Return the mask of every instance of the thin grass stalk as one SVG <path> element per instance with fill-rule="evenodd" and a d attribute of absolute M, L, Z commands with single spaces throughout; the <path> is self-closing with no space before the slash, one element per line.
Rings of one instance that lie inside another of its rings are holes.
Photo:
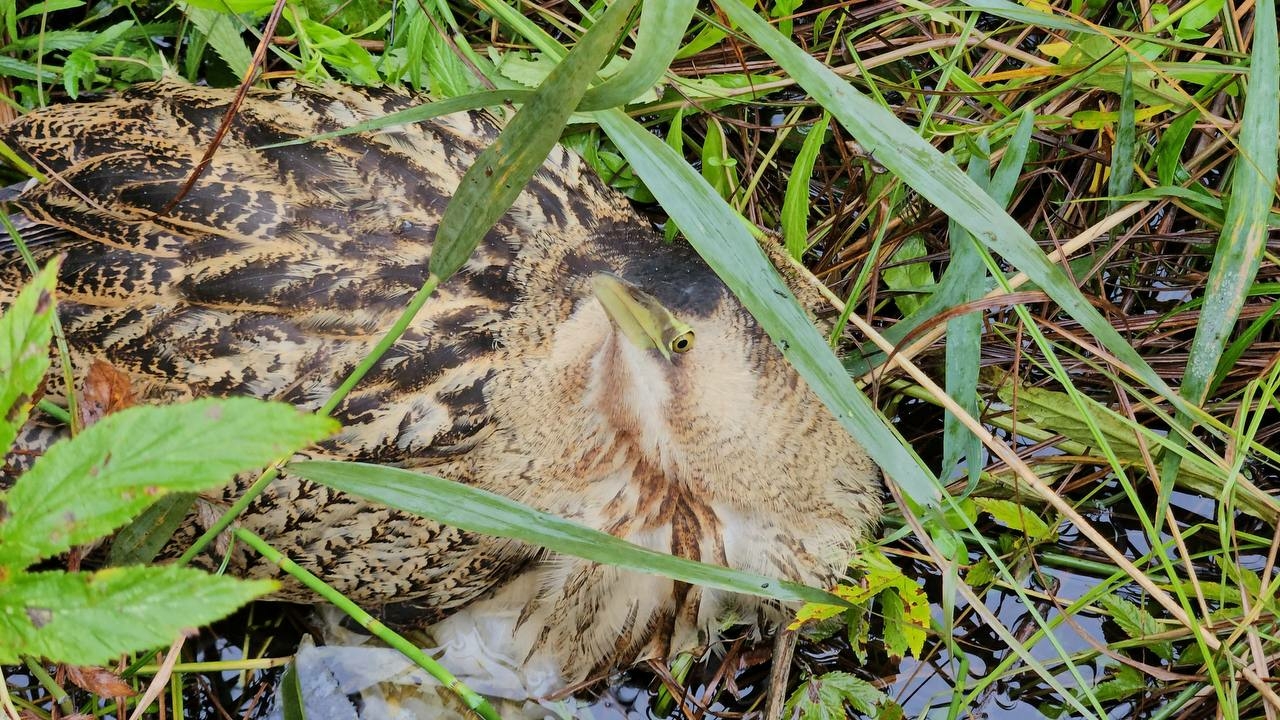
<path fill-rule="evenodd" d="M 948 397 L 942 389 L 912 363 L 906 363 L 902 366 L 918 384 L 936 394 L 938 401 L 968 426 L 999 459 L 1013 469 L 1026 486 L 1078 528 L 1083 535 L 1139 585 L 1180 624 L 1192 629 L 1195 625 L 1181 606 L 1120 551 L 1057 493 L 1043 483 L 1022 459 Z M 1264 698 L 1280 707 L 1280 697 L 1267 681 L 1250 668 L 1241 666 L 1239 659 L 1229 655 L 1245 678 Z M 885 352 L 890 352 L 893 348 L 874 328 L 855 315 L 850 320 Z M 1205 644 L 1215 652 L 1225 651 L 1223 643 L 1213 636 L 1203 636 Z M 910 517 L 910 522 L 919 523 Z"/>
<path fill-rule="evenodd" d="M 498 715 L 485 698 L 469 688 L 445 668 L 412 643 L 386 626 L 329 585 L 276 550 L 252 532 L 239 527 L 235 532 L 236 537 L 311 590 L 346 613 L 362 627 L 391 647 L 399 651 L 441 683 L 444 687 L 453 692 L 475 713 L 486 720 L 499 720 Z"/>

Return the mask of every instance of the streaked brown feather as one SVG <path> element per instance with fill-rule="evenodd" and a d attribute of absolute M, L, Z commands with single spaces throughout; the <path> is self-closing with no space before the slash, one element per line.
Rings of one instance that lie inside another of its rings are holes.
<path fill-rule="evenodd" d="M 663 245 L 620 197 L 604 187 L 576 156 L 558 147 L 459 274 L 446 283 L 399 341 L 335 413 L 345 429 L 322 449 L 328 455 L 432 470 L 677 554 L 811 582 L 826 582 L 840 571 L 839 554 L 878 514 L 877 472 L 704 263 L 682 245 Z M 388 90 L 295 87 L 252 91 L 206 172 L 187 195 L 160 217 L 212 140 L 231 96 L 225 91 L 166 82 L 90 103 L 52 107 L 0 129 L 0 138 L 58 180 L 26 191 L 17 202 L 40 258 L 67 252 L 61 280 L 63 321 L 77 358 L 103 357 L 130 374 L 149 400 L 244 393 L 316 409 L 372 347 L 424 280 L 434 233 L 447 200 L 478 153 L 496 138 L 496 124 L 482 114 L 456 114 L 404 128 L 267 150 L 256 146 L 322 133 L 411 106 L 413 98 Z M 549 647 L 568 680 L 688 646 L 716 606 L 770 614 L 758 604 L 570 559 L 534 560 L 537 551 L 520 543 L 478 536 L 378 507 L 286 475 L 241 520 L 354 599 L 392 608 L 416 623 L 429 622 L 504 588 L 518 573 L 536 571 L 540 590 L 521 614 L 538 629 L 532 647 Z M 625 363 L 612 371 L 600 363 L 623 361 L 585 287 L 600 270 L 623 276 L 706 330 L 713 344 L 647 381 Z M 13 252 L 0 245 L 0 301 L 22 284 L 26 271 Z M 638 411 L 648 395 L 637 382 L 665 383 L 659 408 Z M 236 562 L 247 573 L 273 572 L 242 553 Z M 35 450 L 51 436 L 38 428 L 27 435 Z M 817 295 L 796 286 L 811 305 Z"/>

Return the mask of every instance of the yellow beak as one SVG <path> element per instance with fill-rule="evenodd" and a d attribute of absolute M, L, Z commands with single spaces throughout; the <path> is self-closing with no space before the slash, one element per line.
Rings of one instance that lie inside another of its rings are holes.
<path fill-rule="evenodd" d="M 633 344 L 642 349 L 656 348 L 667 360 L 671 360 L 671 353 L 688 351 L 692 342 L 692 332 L 688 325 L 679 321 L 654 297 L 616 276 L 608 273 L 598 273 L 592 277 L 592 291 L 614 324 Z"/>

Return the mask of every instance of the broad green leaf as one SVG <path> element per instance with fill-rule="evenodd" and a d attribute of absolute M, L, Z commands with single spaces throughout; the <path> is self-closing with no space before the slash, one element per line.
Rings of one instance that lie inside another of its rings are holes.
<path fill-rule="evenodd" d="M 0 318 L 0 457 L 7 453 L 18 431 L 25 422 L 34 403 L 33 399 L 50 365 L 50 345 L 52 338 L 55 304 L 54 293 L 58 275 L 58 262 L 53 262 L 44 268 L 18 295 Z"/>
<path fill-rule="evenodd" d="M 287 665 L 280 682 L 279 693 L 282 715 L 284 720 L 306 720 L 305 701 L 297 667 L 297 659 Z"/>
<path fill-rule="evenodd" d="M 830 118 L 825 112 L 810 129 L 795 160 L 788 178 L 781 213 L 784 243 L 789 255 L 799 261 L 808 245 L 808 218 L 810 207 L 810 183 L 814 166 L 825 137 Z"/>
<path fill-rule="evenodd" d="M 279 587 L 274 581 L 243 581 L 224 576 L 214 576 L 195 569 L 172 566 L 111 568 L 97 572 L 59 572 L 17 573 L 0 581 L 0 664 L 14 664 L 22 655 L 81 665 L 103 664 L 124 653 L 137 652 L 168 644 L 186 629 L 196 628 L 224 617 L 242 605 Z"/>
<path fill-rule="evenodd" d="M 896 592 L 889 590 L 882 593 L 879 597 L 879 604 L 884 623 L 883 632 L 885 647 L 891 658 L 900 659 L 907 656 L 909 652 L 909 642 L 907 636 L 908 629 L 903 600 Z M 919 634 L 923 645 L 923 631 Z"/>
<path fill-rule="evenodd" d="M 109 565 L 145 564 L 153 561 L 187 517 L 196 499 L 195 493 L 178 492 L 166 495 L 145 510 L 112 537 L 108 560 Z"/>
<path fill-rule="evenodd" d="M 0 566 L 18 569 L 109 533 L 170 492 L 201 491 L 229 481 L 238 473 L 266 465 L 325 437 L 338 427 L 332 419 L 300 412 L 290 405 L 235 398 L 156 407 L 134 407 L 108 416 L 83 431 L 78 437 L 52 445 L 16 483 L 7 495 L 7 513 L 0 522 Z"/>
<path fill-rule="evenodd" d="M 784 717 L 806 720 L 846 720 L 849 716 L 846 706 L 866 715 L 874 715 L 876 707 L 889 700 L 886 695 L 870 683 L 851 674 L 843 672 L 830 672 L 811 678 L 800 686 L 787 701 L 784 711 Z"/>
<path fill-rule="evenodd" d="M 1051 262 L 1021 226 L 979 188 L 974 185 L 955 164 L 887 110 L 858 93 L 849 82 L 785 38 L 744 5 L 728 1 L 716 5 L 805 88 L 823 107 L 840 121 L 869 153 L 988 247 L 1004 257 L 1025 274 L 1127 366 L 1128 370 L 1158 393 L 1181 405 L 1181 399 L 1091 304 L 1062 270 Z"/>
<path fill-rule="evenodd" d="M 1128 193 L 1133 183 L 1136 152 L 1136 126 L 1133 71 L 1132 63 L 1126 62 L 1117 123 L 1114 127 L 1115 134 L 1108 183 L 1108 195 L 1113 198 L 1109 204 L 1111 213 L 1118 210 L 1123 201 L 1115 199 Z"/>
<path fill-rule="evenodd" d="M 587 90 L 577 107 L 580 112 L 599 110 L 624 105 L 649 92 L 661 78 L 674 58 L 697 4 L 696 0 L 647 0 L 642 6 L 635 52 L 623 70 L 599 85 Z"/>
<path fill-rule="evenodd" d="M 1199 109 L 1189 106 L 1183 114 L 1176 118 L 1161 135 L 1156 147 L 1155 156 L 1158 180 L 1161 186 L 1173 186 L 1180 180 L 1179 175 L 1185 176 L 1186 172 L 1182 165 L 1181 158 L 1186 142 L 1196 123 L 1200 118 Z"/>
<path fill-rule="evenodd" d="M 912 235 L 899 246 L 882 272 L 882 278 L 889 289 L 899 292 L 894 301 L 903 315 L 908 316 L 916 312 L 923 303 L 922 297 L 926 297 L 935 288 L 935 281 L 929 263 L 921 260 L 928 255 L 922 236 Z"/>
<path fill-rule="evenodd" d="M 846 605 L 840 598 L 824 591 L 763 576 L 681 558 L 658 552 L 534 509 L 498 495 L 445 479 L 393 467 L 334 461 L 302 461 L 290 463 L 287 472 L 337 489 L 472 532 L 525 541 L 573 556 L 628 569 L 657 574 L 690 583 L 787 601 L 804 601 Z"/>
<path fill-rule="evenodd" d="M 970 310 L 947 320 L 945 391 L 971 418 L 979 418 L 978 373 L 981 363 L 983 317 L 980 311 Z M 959 306 L 974 301 L 981 297 L 990 280 L 982 253 L 975 240 L 960 224 L 953 220 L 948 223 L 951 254 L 942 281 L 953 286 L 944 301 L 953 298 Z M 976 486 L 982 463 L 982 447 L 980 439 L 965 426 L 955 414 L 948 412 L 944 416 L 942 477 L 950 478 L 962 462 L 966 463 L 968 480 L 965 495 Z M 967 174 L 979 187 L 989 192 L 989 163 L 990 149 L 984 136 L 975 141 Z M 1023 117 L 1023 125 L 1031 118 L 1028 112 Z M 922 305 L 931 304 L 934 299 L 931 295 Z M 918 308 L 910 317 L 914 318 L 922 314 Z M 940 286 L 934 295 L 942 294 Z"/>
<path fill-rule="evenodd" d="M 1101 597 L 1098 602 L 1106 609 L 1112 619 L 1125 633 L 1131 639 L 1143 641 L 1144 646 L 1163 659 L 1168 660 L 1173 657 L 1173 647 L 1169 641 L 1151 642 L 1148 638 L 1159 633 L 1164 629 L 1149 611 L 1125 599 L 1113 594 L 1108 594 Z"/>
<path fill-rule="evenodd" d="M 430 273 L 443 282 L 463 265 L 481 239 L 510 207 L 535 171 L 542 166 L 597 71 L 606 60 L 637 0 L 617 0 L 588 31 L 511 121 L 492 145 L 480 154 L 464 176 L 443 214 L 433 246 L 429 264 Z"/>
<path fill-rule="evenodd" d="M 1032 542 L 1036 542 L 1048 539 L 1053 535 L 1053 529 L 1031 509 L 1019 504 L 1010 501 L 991 498 L 978 497 L 973 499 L 974 503 L 983 511 L 993 516 L 998 522 L 1022 534 Z"/>
<path fill-rule="evenodd" d="M 1184 397 L 1198 405 L 1204 402 L 1224 348 L 1239 316 L 1249 289 L 1259 269 L 1269 231 L 1268 221 L 1276 190 L 1277 158 L 1280 142 L 1280 52 L 1277 37 L 1277 21 L 1274 0 L 1259 0 L 1254 13 L 1255 25 L 1247 96 L 1239 138 L 1240 151 L 1235 159 L 1225 221 L 1206 283 L 1204 308 L 1199 315 L 1196 333 L 1190 350 L 1181 390 Z"/>

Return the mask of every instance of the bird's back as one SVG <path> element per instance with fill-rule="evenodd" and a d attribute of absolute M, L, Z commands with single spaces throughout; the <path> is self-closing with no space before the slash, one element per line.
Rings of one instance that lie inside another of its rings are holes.
<path fill-rule="evenodd" d="M 408 95 L 388 90 L 300 86 L 250 92 L 209 165 L 189 189 L 182 190 L 216 135 L 233 94 L 227 91 L 166 82 L 137 87 L 116 96 L 48 108 L 0 129 L 0 138 L 51 181 L 26 188 L 14 202 L 24 215 L 16 218 L 39 263 L 64 255 L 59 288 L 60 311 L 78 373 L 99 357 L 127 373 L 144 400 L 163 401 L 210 395 L 249 395 L 317 408 L 372 348 L 424 282 L 438 219 L 467 167 L 498 134 L 496 123 L 482 113 L 458 113 L 419 124 L 277 148 L 260 147 L 340 129 L 419 104 Z M 335 413 L 345 427 L 324 449 L 334 457 L 421 467 L 446 467 L 491 430 L 496 417 L 486 401 L 487 386 L 515 354 L 508 319 L 528 293 L 528 277 L 539 264 L 571 261 L 562 249 L 588 245 L 592 229 L 640 226 L 639 219 L 589 172 L 577 156 L 558 148 L 457 276 L 440 288 L 406 333 Z M 426 621 L 484 591 L 530 555 L 523 545 L 482 538 L 340 495 L 294 477 L 280 479 L 244 518 L 306 564 L 329 572 L 329 580 L 353 597 L 380 605 L 393 597 L 415 623 Z M 10 240 L 0 239 L 0 306 L 7 303 L 30 275 Z M 26 457 L 57 434 L 36 426 L 27 431 Z"/>

